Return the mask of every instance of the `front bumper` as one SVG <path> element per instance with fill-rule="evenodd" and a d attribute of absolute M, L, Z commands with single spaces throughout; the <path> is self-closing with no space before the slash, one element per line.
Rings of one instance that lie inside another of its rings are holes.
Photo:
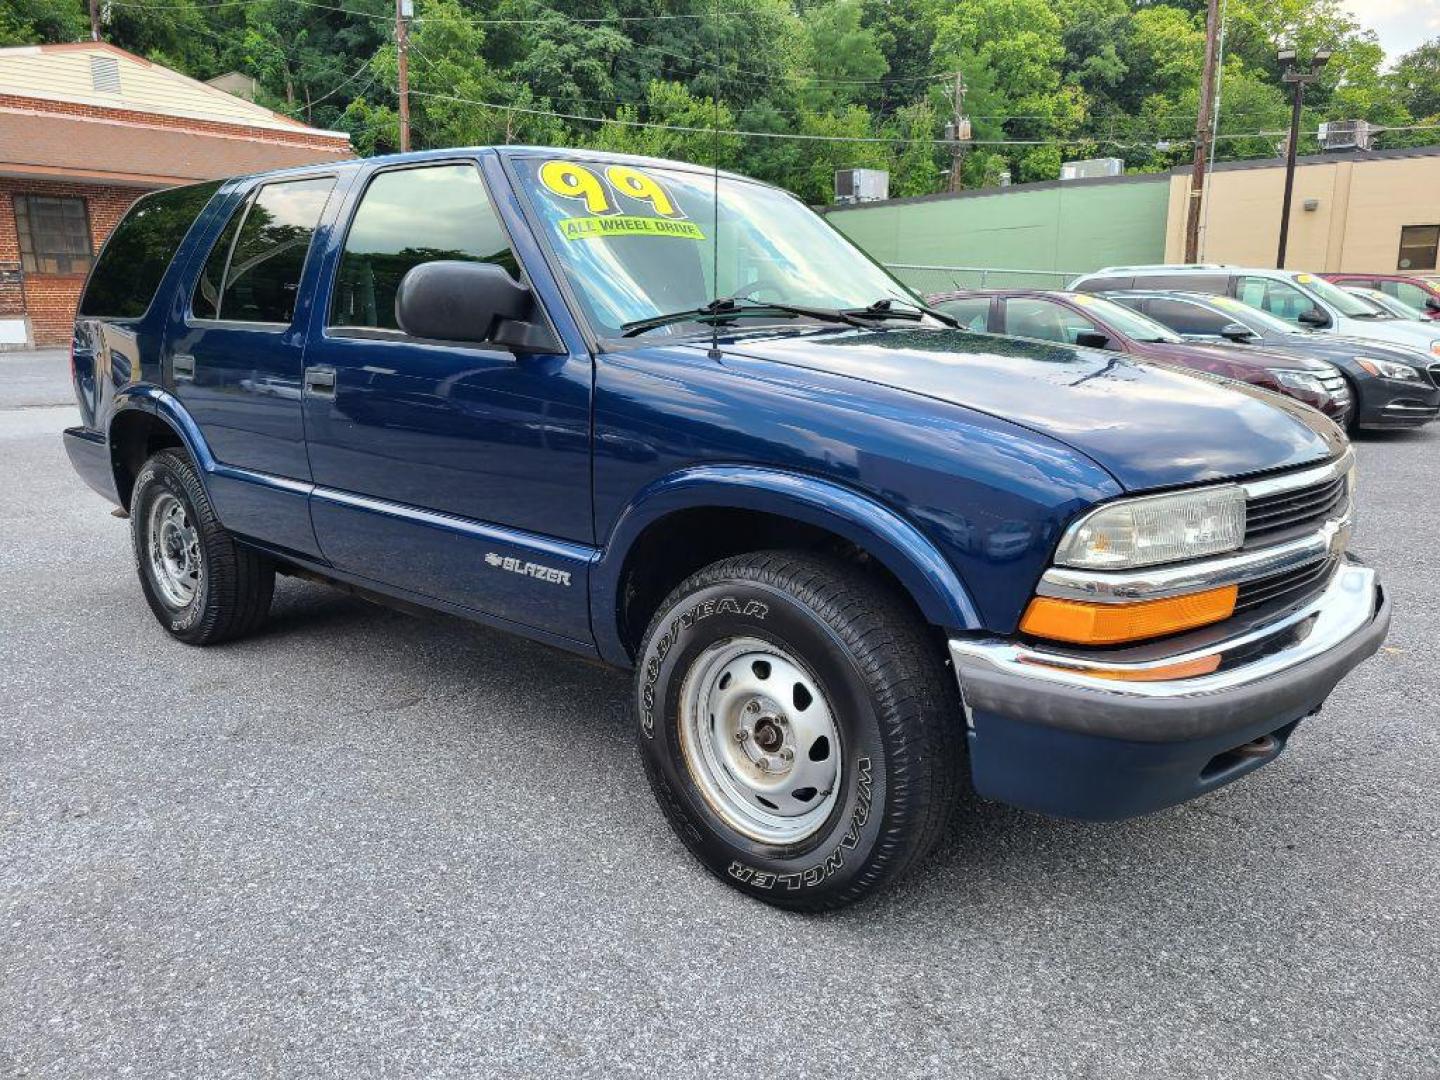
<path fill-rule="evenodd" d="M 1371 430 L 1404 429 L 1419 427 L 1432 422 L 1440 413 L 1440 389 L 1421 383 L 1409 383 L 1397 384 L 1391 381 L 1372 380 L 1372 384 L 1362 394 L 1362 400 L 1356 404 L 1357 411 L 1354 422 L 1361 428 Z"/>
<path fill-rule="evenodd" d="M 1320 595 L 1274 622 L 1227 639 L 1165 654 L 1145 649 L 1141 658 L 1122 660 L 1054 653 L 1013 640 L 953 638 L 949 645 L 965 705 L 975 787 L 985 797 L 1060 816 L 1108 821 L 1154 811 L 1215 789 L 1277 757 L 1299 720 L 1316 712 L 1339 681 L 1381 646 L 1390 623 L 1390 604 L 1371 569 L 1345 563 Z M 1156 669 L 1179 668 L 1214 668 L 1209 674 L 1145 681 Z"/>

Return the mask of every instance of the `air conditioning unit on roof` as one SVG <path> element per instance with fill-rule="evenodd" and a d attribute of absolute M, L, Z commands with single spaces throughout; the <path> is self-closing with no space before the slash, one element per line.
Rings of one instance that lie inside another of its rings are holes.
<path fill-rule="evenodd" d="M 1322 150 L 1341 150 L 1350 149 L 1369 150 L 1376 131 L 1366 120 L 1343 120 L 1320 123 L 1318 127 L 1318 137 Z"/>

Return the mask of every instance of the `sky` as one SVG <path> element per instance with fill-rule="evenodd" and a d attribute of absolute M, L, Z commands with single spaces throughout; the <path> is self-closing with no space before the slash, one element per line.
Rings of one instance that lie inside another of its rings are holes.
<path fill-rule="evenodd" d="M 1440 0 L 1343 0 L 1343 6 L 1361 26 L 1375 30 L 1391 62 L 1426 41 L 1440 36 Z"/>

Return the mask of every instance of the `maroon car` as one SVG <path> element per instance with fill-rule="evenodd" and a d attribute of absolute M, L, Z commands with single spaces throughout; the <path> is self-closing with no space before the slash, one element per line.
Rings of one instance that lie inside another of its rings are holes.
<path fill-rule="evenodd" d="M 1421 310 L 1426 318 L 1440 320 L 1440 275 L 1434 272 L 1396 273 L 1373 273 L 1337 272 L 1320 274 L 1320 276 L 1343 287 L 1359 287 L 1376 289 L 1403 302 Z"/>
<path fill-rule="evenodd" d="M 1204 344 L 1188 341 L 1153 320 L 1115 302 L 1093 294 L 1025 289 L 975 289 L 931 294 L 928 302 L 972 330 L 1098 348 L 1232 378 L 1288 396 L 1320 411 L 1343 426 L 1353 404 L 1344 376 L 1330 363 L 1275 349 Z"/>

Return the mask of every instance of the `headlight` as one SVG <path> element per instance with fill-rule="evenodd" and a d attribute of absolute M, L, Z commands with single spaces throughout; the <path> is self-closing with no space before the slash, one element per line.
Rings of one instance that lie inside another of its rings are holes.
<path fill-rule="evenodd" d="M 1096 509 L 1072 525 L 1061 540 L 1055 561 L 1060 566 L 1093 569 L 1123 569 L 1184 560 L 1240 549 L 1245 531 L 1245 494 L 1238 485 L 1224 485 L 1193 491 L 1123 500 Z"/>
<path fill-rule="evenodd" d="M 1440 340 L 1432 340 L 1430 347 L 1430 351 L 1436 355 L 1440 355 Z"/>
<path fill-rule="evenodd" d="M 1375 376 L 1398 381 L 1420 381 L 1421 377 L 1418 369 L 1405 364 L 1384 360 L 1356 356 L 1355 360 L 1363 369 Z"/>
<path fill-rule="evenodd" d="M 1329 392 L 1323 383 L 1312 372 L 1290 369 L 1273 369 L 1267 369 L 1281 385 L 1291 389 L 1307 392 L 1323 397 L 1329 397 Z"/>

